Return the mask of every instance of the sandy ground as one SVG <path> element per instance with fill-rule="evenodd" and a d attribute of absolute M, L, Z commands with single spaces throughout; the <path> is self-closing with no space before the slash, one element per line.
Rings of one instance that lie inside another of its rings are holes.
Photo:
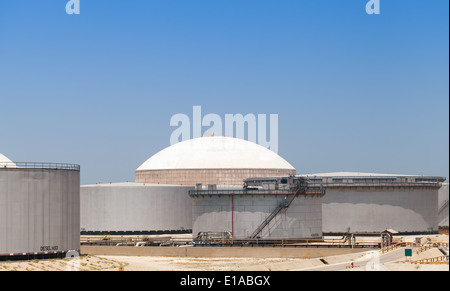
<path fill-rule="evenodd" d="M 126 271 L 248 271 L 252 270 L 257 271 L 272 271 L 296 269 L 302 266 L 313 266 L 322 264 L 319 260 L 285 259 L 249 258 L 196 258 L 174 257 L 144 257 L 122 256 L 83 256 L 77 259 L 63 259 L 23 261 L 19 262 L 4 262 L 0 263 L 0 271 L 69 271 L 73 270 L 88 271 L 117 271 L 121 270 Z"/>
<path fill-rule="evenodd" d="M 122 270 L 126 267 L 126 263 L 106 258 L 91 256 L 83 256 L 76 259 L 60 259 L 42 260 L 22 261 L 0 262 L 0 271 L 79 271 L 115 271 Z"/>
<path fill-rule="evenodd" d="M 276 271 L 303 270 L 313 269 L 324 265 L 319 259 L 284 259 L 250 258 L 198 258 L 164 257 L 100 256 L 83 256 L 78 259 L 59 259 L 38 261 L 38 260 L 23 262 L 4 262 L 0 263 L 0 271 L 73 271 L 77 270 L 82 271 Z M 397 262 L 381 265 L 378 269 L 382 271 L 449 271 L 449 265 L 412 265 L 408 263 Z M 337 264 L 357 260 L 365 255 L 365 253 L 329 257 L 325 259 L 331 264 Z M 358 268 L 351 271 L 364 271 L 364 268 Z"/>
<path fill-rule="evenodd" d="M 274 258 L 207 258 L 179 257 L 147 257 L 125 256 L 94 256 L 86 255 L 76 259 L 63 259 L 41 260 L 10 262 L 0 262 L 0 271 L 72 271 L 76 270 L 83 271 L 276 271 L 305 270 L 323 267 L 323 263 L 318 259 Z M 378 270 L 395 271 L 449 271 L 449 265 L 415 265 L 401 261 L 382 264 Z M 346 263 L 359 260 L 364 257 L 366 252 L 358 253 L 323 258 L 331 265 Z M 432 242 L 448 242 L 449 236 L 434 235 L 432 236 L 423 236 L 421 240 Z M 439 255 L 439 251 L 432 249 L 421 254 L 417 259 L 422 259 L 428 257 L 435 257 Z M 414 241 L 415 237 L 404 237 L 403 241 Z M 354 271 L 362 271 L 366 269 L 363 267 L 351 270 Z"/>

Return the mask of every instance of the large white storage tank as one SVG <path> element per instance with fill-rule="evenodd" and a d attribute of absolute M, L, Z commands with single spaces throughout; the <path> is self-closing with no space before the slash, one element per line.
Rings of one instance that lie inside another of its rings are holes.
<path fill-rule="evenodd" d="M 404 234 L 425 233 L 438 233 L 438 192 L 445 178 L 439 177 L 385 174 L 345 172 L 319 174 L 301 175 L 314 183 L 323 185 L 327 193 L 324 197 L 322 210 L 323 218 L 323 229 L 324 235 L 336 233 L 344 233 L 348 231 L 360 233 L 373 232 L 381 232 L 387 229 L 393 229 Z"/>
<path fill-rule="evenodd" d="M 304 179 L 294 179 L 293 176 L 285 177 L 252 178 L 245 180 L 245 186 L 240 189 L 198 189 L 190 191 L 193 207 L 193 235 L 199 237 L 202 233 L 217 232 L 227 233 L 235 239 L 259 238 L 264 239 L 322 239 L 322 198 L 326 193 L 319 187 L 309 187 Z"/>
<path fill-rule="evenodd" d="M 236 191 L 218 191 L 212 194 L 197 192 L 192 193 L 193 211 L 193 235 L 196 236 L 202 232 L 229 232 L 234 238 L 241 239 L 251 238 L 256 229 L 270 216 L 277 207 L 286 200 L 286 194 L 275 191 L 260 191 L 250 194 L 247 193 L 243 194 Z M 270 223 L 261 230 L 257 237 L 265 239 L 304 239 L 313 238 L 318 239 L 322 237 L 322 197 L 317 195 L 311 196 L 298 196 L 287 209 L 279 212 Z"/>
<path fill-rule="evenodd" d="M 79 233 L 80 221 L 80 169 L 79 165 L 41 163 L 13 163 L 2 156 L 0 168 L 0 260 L 23 259 L 53 257 L 64 257 L 68 251 L 80 251 L 80 238 Z"/>
<path fill-rule="evenodd" d="M 212 136 L 192 139 L 175 144 L 157 153 L 141 165 L 135 172 L 135 179 L 137 183 L 184 185 L 194 186 L 199 183 L 204 185 L 213 184 L 220 186 L 243 186 L 243 181 L 248 178 L 295 175 L 296 171 L 294 167 L 276 153 L 258 144 L 241 139 L 221 136 Z"/>
<path fill-rule="evenodd" d="M 188 191 L 195 187 L 168 185 L 157 185 L 138 183 L 112 183 L 112 184 L 81 185 L 81 235 L 134 235 L 171 234 L 192 233 L 192 206 Z"/>
<path fill-rule="evenodd" d="M 449 223 L 449 183 L 444 183 L 439 191 L 439 226 L 447 229 L 448 231 Z"/>

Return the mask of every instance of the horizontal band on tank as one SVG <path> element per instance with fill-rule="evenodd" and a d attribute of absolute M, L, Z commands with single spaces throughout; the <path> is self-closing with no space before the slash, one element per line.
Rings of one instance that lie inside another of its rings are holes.
<path fill-rule="evenodd" d="M 161 230 L 139 231 L 82 231 L 81 230 L 80 235 L 152 235 L 173 234 L 192 234 L 192 229 L 186 229 L 184 230 Z"/>
<path fill-rule="evenodd" d="M 296 191 L 284 190 L 271 190 L 267 191 L 263 190 L 190 190 L 188 194 L 192 196 L 211 195 L 209 196 L 218 195 L 216 196 L 225 195 L 292 195 L 296 193 Z M 306 191 L 308 192 L 298 195 L 309 196 L 318 195 L 323 196 L 326 192 L 319 190 Z"/>
<path fill-rule="evenodd" d="M 401 177 L 318 177 L 320 178 L 312 177 L 308 177 L 309 186 L 322 186 L 326 188 L 342 188 L 365 187 L 390 187 L 397 188 L 402 187 L 407 188 L 416 187 L 440 188 L 445 180 L 443 177 L 413 177 L 409 178 Z"/>
<path fill-rule="evenodd" d="M 80 165 L 73 164 L 59 163 L 36 162 L 10 162 L 12 163 L 6 162 L 1 162 L 0 165 L 0 169 L 35 169 L 56 170 L 63 170 L 80 171 Z"/>
<path fill-rule="evenodd" d="M 148 170 L 136 171 L 135 179 L 137 183 L 167 184 L 178 185 L 187 185 L 194 186 L 200 183 L 204 185 L 211 185 L 213 184 L 226 186 L 243 186 L 243 180 L 249 177 L 285 176 L 295 175 L 295 170 L 275 169 L 239 169 L 227 168 L 213 169 L 204 168 L 200 169 L 177 169 L 155 170 Z"/>
<path fill-rule="evenodd" d="M 65 258 L 67 253 L 74 252 L 80 254 L 81 251 L 79 249 L 77 250 L 53 251 L 45 252 L 34 252 L 20 253 L 0 254 L 0 261 L 22 260 L 42 259 L 57 258 Z"/>

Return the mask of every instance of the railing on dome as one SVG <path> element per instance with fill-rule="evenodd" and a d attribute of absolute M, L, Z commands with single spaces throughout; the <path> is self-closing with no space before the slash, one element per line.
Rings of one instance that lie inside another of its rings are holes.
<path fill-rule="evenodd" d="M 36 162 L 0 162 L 0 169 L 36 169 L 59 170 L 63 170 L 80 171 L 80 165 L 63 163 L 58 163 Z"/>

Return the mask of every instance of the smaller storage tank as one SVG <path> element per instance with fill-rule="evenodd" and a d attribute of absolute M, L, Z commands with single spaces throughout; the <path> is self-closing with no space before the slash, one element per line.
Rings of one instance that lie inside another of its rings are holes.
<path fill-rule="evenodd" d="M 13 163 L 2 156 L 0 162 L 0 260 L 27 259 L 53 257 L 64 257 L 67 252 L 75 251 L 80 252 L 80 237 L 79 233 L 80 221 L 80 169 L 79 165 L 43 163 Z"/>

